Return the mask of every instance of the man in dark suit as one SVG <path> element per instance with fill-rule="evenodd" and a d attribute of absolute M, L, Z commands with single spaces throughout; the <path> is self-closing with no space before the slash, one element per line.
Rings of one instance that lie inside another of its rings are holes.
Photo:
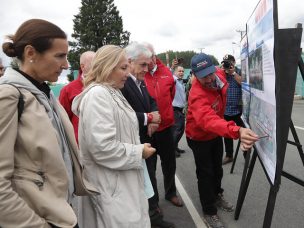
<path fill-rule="evenodd" d="M 160 157 L 162 170 L 164 179 L 165 199 L 172 203 L 174 206 L 181 207 L 183 206 L 182 200 L 178 197 L 175 183 L 176 165 L 176 161 L 174 141 L 173 135 L 174 115 L 172 104 L 175 94 L 175 90 L 176 90 L 173 76 L 168 67 L 164 65 L 160 59 L 156 57 L 154 49 L 152 45 L 148 43 L 143 43 L 152 53 L 152 60 L 149 65 L 148 70 L 144 78 L 147 89 L 149 93 L 156 101 L 161 117 L 161 122 L 154 136 L 156 152 Z"/>
<path fill-rule="evenodd" d="M 146 88 L 143 80 L 145 75 L 148 70 L 148 66 L 151 60 L 152 53 L 144 46 L 135 42 L 133 42 L 125 48 L 127 54 L 130 66 L 130 75 L 121 91 L 132 107 L 135 111 L 139 122 L 140 139 L 141 143 L 151 143 L 153 146 L 153 134 L 157 129 L 161 121 L 157 106 L 155 101 L 149 94 Z M 151 221 L 151 225 L 163 228 L 170 228 L 174 227 L 174 224 L 163 220 L 163 216 L 158 205 L 158 194 L 156 176 L 155 177 L 157 156 L 156 153 L 146 160 L 146 163 L 155 195 L 149 199 L 149 213 Z"/>

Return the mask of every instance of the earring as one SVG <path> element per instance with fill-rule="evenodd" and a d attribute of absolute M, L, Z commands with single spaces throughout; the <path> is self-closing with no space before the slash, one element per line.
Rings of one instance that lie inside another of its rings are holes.
<path fill-rule="evenodd" d="M 33 63 L 33 60 L 32 59 L 28 62 Z"/>

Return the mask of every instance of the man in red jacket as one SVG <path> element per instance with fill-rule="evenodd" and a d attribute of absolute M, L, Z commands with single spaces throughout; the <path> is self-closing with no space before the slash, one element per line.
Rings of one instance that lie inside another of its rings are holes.
<path fill-rule="evenodd" d="M 223 190 L 221 186 L 221 182 L 223 175 L 222 163 L 223 151 L 223 146 L 222 137 L 229 137 L 235 139 L 240 138 L 241 142 L 241 149 L 247 150 L 253 146 L 254 142 L 258 140 L 258 136 L 251 130 L 237 126 L 234 121 L 225 121 L 224 116 L 226 101 L 226 94 L 228 86 L 223 69 L 216 69 L 210 57 L 203 53 L 194 56 L 191 60 L 191 70 L 195 76 L 189 96 L 188 101 L 188 109 L 186 125 L 186 129 L 187 143 L 193 152 L 196 165 L 196 171 L 198 182 L 198 187 L 200 199 L 205 219 L 211 227 L 224 227 L 217 214 L 217 207 L 227 211 L 233 211 L 233 205 L 226 201 L 223 196 Z"/>
<path fill-rule="evenodd" d="M 95 52 L 91 51 L 85 51 L 80 57 L 80 68 L 79 73 L 77 79 L 69 83 L 69 84 L 62 88 L 60 92 L 59 101 L 66 111 L 73 125 L 75 136 L 77 142 L 78 144 L 78 124 L 79 120 L 77 116 L 71 111 L 71 108 L 73 100 L 76 96 L 82 92 L 83 88 L 83 79 L 89 71 L 91 67 L 91 63 L 95 55 Z"/>
<path fill-rule="evenodd" d="M 156 153 L 160 156 L 163 174 L 164 176 L 165 199 L 169 201 L 176 206 L 180 207 L 183 206 L 182 202 L 177 196 L 176 191 L 175 178 L 176 166 L 175 149 L 172 128 L 174 124 L 174 114 L 172 104 L 175 93 L 175 85 L 172 73 L 159 59 L 157 59 L 152 45 L 147 43 L 143 43 L 152 53 L 152 61 L 148 68 L 149 70 L 145 76 L 145 83 L 150 96 L 155 99 L 158 107 L 161 118 L 161 122 L 154 136 L 154 144 L 156 148 Z M 156 190 L 154 198 L 158 201 L 158 193 Z M 157 159 L 155 159 L 154 171 L 155 173 Z"/>

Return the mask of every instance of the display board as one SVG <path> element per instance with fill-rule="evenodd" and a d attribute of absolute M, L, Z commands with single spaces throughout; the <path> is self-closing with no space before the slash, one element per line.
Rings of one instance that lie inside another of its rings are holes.
<path fill-rule="evenodd" d="M 246 25 L 246 33 L 241 42 L 241 60 L 243 83 L 242 81 L 243 103 L 243 113 L 242 117 L 246 125 L 254 130 L 261 138 L 255 143 L 251 160 L 250 153 L 247 153 L 235 213 L 235 219 L 238 219 L 250 181 L 257 157 L 258 157 L 266 174 L 267 178 L 271 184 L 263 224 L 263 228 L 270 228 L 276 199 L 281 183 L 281 176 L 284 176 L 294 182 L 304 186 L 304 181 L 283 170 L 286 151 L 287 142 L 297 146 L 304 166 L 304 156 L 301 145 L 296 134 L 291 118 L 292 108 L 296 81 L 297 67 L 301 65 L 300 58 L 301 49 L 300 46 L 303 29 L 301 24 L 297 24 L 297 28 L 281 29 L 278 28 L 278 13 L 277 0 L 261 0 L 258 4 Z M 288 141 L 289 128 L 293 135 L 295 142 Z"/>
<path fill-rule="evenodd" d="M 246 35 L 242 38 L 241 45 L 241 63 L 243 82 L 242 81 L 243 101 L 243 119 L 246 125 L 250 127 L 253 131 L 261 137 L 259 141 L 255 144 L 260 159 L 270 181 L 274 184 L 276 168 L 276 105 L 275 84 L 274 49 L 274 33 L 273 0 L 261 0 L 258 4 L 246 25 Z"/>

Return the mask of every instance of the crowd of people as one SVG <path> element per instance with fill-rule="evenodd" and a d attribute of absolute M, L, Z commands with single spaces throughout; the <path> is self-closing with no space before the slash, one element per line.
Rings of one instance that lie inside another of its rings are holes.
<path fill-rule="evenodd" d="M 88 50 L 81 54 L 78 78 L 64 87 L 57 101 L 47 82 L 55 82 L 63 70 L 68 68 L 67 56 L 68 52 L 68 43 L 66 35 L 59 27 L 50 22 L 39 19 L 31 19 L 21 24 L 15 34 L 8 36 L 2 47 L 5 55 L 18 58 L 19 68 L 6 68 L 3 76 L 3 66 L 0 60 L 0 159 L 0 227 L 86 227 L 90 228 L 115 227 L 143 228 L 148 227 L 172 228 L 176 225 L 166 219 L 159 205 L 156 171 L 158 155 L 160 159 L 164 183 L 164 198 L 177 207 L 182 207 L 183 203 L 178 195 L 175 182 L 176 160 L 184 151 L 177 146 L 185 131 L 187 142 L 194 155 L 199 195 L 205 220 L 212 227 L 224 227 L 216 212 L 218 208 L 231 212 L 235 207 L 224 198 L 221 183 L 223 176 L 222 164 L 228 164 L 233 156 L 233 139 L 240 139 L 242 151 L 248 151 L 259 138 L 254 132 L 244 126 L 240 119 L 241 113 L 240 103 L 241 81 L 240 73 L 236 70 L 234 57 L 230 55 L 225 56 L 221 67 L 215 67 L 209 55 L 202 53 L 194 56 L 191 60 L 191 79 L 184 85 L 184 67 L 174 60 L 171 69 L 159 60 L 151 44 L 133 42 L 124 48 L 114 45 L 104 45 L 95 52 Z M 223 136 L 225 140 L 226 155 L 223 161 Z"/>

